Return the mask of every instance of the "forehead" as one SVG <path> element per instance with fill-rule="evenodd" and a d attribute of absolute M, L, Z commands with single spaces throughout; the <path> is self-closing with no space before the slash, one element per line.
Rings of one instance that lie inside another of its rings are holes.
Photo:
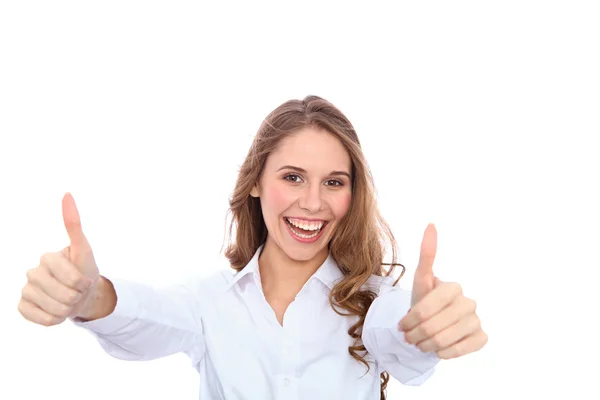
<path fill-rule="evenodd" d="M 284 165 L 290 165 L 311 171 L 328 173 L 334 170 L 350 172 L 351 166 L 351 159 L 346 149 L 339 139 L 328 131 L 311 128 L 306 128 L 300 131 L 286 137 L 279 142 L 276 148 L 269 156 L 267 162 L 267 168 L 272 169 L 276 169 Z"/>

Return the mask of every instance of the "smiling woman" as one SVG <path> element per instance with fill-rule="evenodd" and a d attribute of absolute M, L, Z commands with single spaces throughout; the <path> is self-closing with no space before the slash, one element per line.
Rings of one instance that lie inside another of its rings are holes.
<path fill-rule="evenodd" d="M 267 158 L 259 180 L 251 192 L 251 196 L 260 199 L 263 218 L 269 233 L 265 247 L 265 252 L 270 252 L 274 244 L 292 260 L 314 261 L 312 267 L 303 268 L 308 274 L 307 279 L 325 259 L 327 255 L 327 246 L 341 221 L 348 211 L 352 195 L 352 184 L 350 172 L 353 167 L 350 158 L 341 141 L 323 129 L 305 128 L 281 139 L 277 147 Z M 315 244 L 308 247 L 304 244 Z"/>
<path fill-rule="evenodd" d="M 211 277 L 160 289 L 100 274 L 90 245 L 82 231 L 79 214 L 70 193 L 63 198 L 63 219 L 72 244 L 61 251 L 43 255 L 39 266 L 30 271 L 18 309 L 25 318 L 41 325 L 56 325 L 67 319 L 93 334 L 107 353 L 124 360 L 149 360 L 181 352 L 187 353 L 201 377 L 200 399 L 329 399 L 334 398 L 383 399 L 390 375 L 406 385 L 419 385 L 428 379 L 441 358 L 453 358 L 480 349 L 487 341 L 475 312 L 475 303 L 463 296 L 459 285 L 442 282 L 433 275 L 432 268 L 437 242 L 436 230 L 431 224 L 425 232 L 412 292 L 399 289 L 391 275 L 395 267 L 396 244 L 392 233 L 378 211 L 372 179 L 356 133 L 350 121 L 334 105 L 315 95 L 285 102 L 265 118 L 241 168 L 230 203 L 232 218 L 226 255 L 234 272 L 223 270 Z M 383 260 L 385 242 L 391 244 L 391 268 L 385 270 Z"/>

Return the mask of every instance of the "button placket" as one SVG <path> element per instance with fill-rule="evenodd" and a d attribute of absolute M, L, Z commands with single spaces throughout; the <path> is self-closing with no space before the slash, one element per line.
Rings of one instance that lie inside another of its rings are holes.
<path fill-rule="evenodd" d="M 294 341 L 290 338 L 286 337 L 283 341 L 282 345 L 281 352 L 283 371 L 284 375 L 293 375 L 298 361 L 297 359 L 298 355 L 297 352 L 297 348 Z"/>
<path fill-rule="evenodd" d="M 281 368 L 280 383 L 280 391 L 282 399 L 297 399 L 298 395 L 298 379 L 296 379 L 299 360 L 299 347 L 295 335 L 298 315 L 297 314 L 297 303 L 292 303 L 286 312 L 284 323 L 282 339 L 280 343 Z"/>

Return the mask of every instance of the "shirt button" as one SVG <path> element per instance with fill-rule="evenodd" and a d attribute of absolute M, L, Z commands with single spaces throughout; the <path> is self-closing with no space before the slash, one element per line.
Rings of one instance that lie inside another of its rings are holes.
<path fill-rule="evenodd" d="M 285 378 L 283 381 L 283 383 L 285 387 L 289 387 L 290 385 L 290 380 L 289 378 Z"/>

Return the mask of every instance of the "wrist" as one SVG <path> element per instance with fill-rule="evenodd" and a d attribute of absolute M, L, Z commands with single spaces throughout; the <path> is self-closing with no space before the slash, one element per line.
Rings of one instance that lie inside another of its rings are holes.
<path fill-rule="evenodd" d="M 83 321 L 89 321 L 106 317 L 112 313 L 116 306 L 116 294 L 111 281 L 100 275 L 99 277 L 90 289 L 80 311 L 76 313 L 76 318 Z"/>

